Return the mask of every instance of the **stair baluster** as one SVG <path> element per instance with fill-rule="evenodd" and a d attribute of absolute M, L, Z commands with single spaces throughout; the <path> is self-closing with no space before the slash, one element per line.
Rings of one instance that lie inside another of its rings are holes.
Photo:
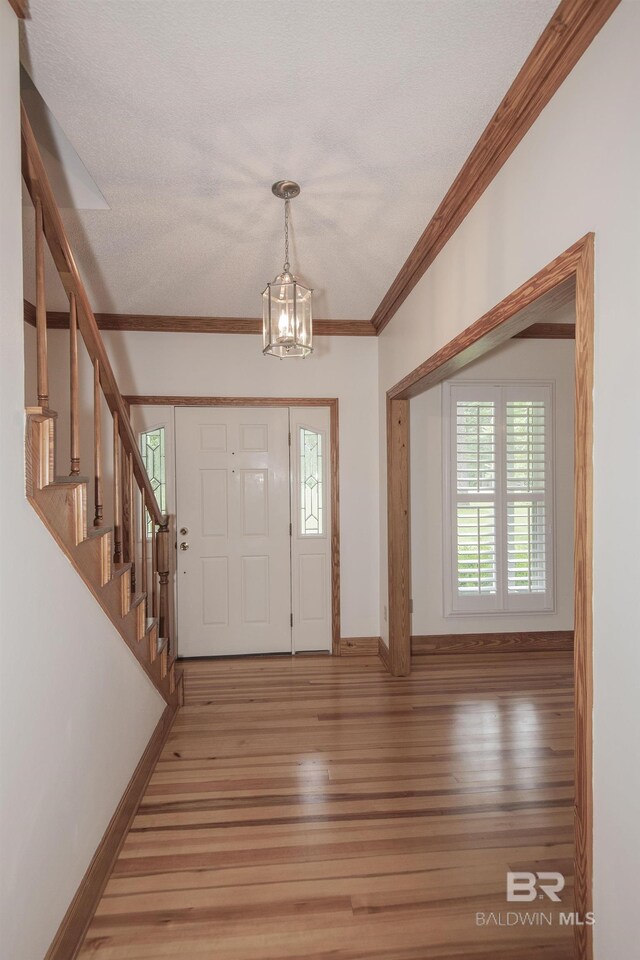
<path fill-rule="evenodd" d="M 100 364 L 97 358 L 94 362 L 94 465 L 95 487 L 95 509 L 94 526 L 100 528 L 103 524 L 103 502 L 102 479 L 102 434 L 100 384 Z"/>
<path fill-rule="evenodd" d="M 159 625 L 159 634 L 162 638 L 166 637 L 168 641 L 169 657 L 173 656 L 169 622 L 168 589 L 170 567 L 169 562 L 169 530 L 168 519 L 158 527 L 157 535 L 157 555 L 159 582 L 159 609 L 158 613 Z"/>
<path fill-rule="evenodd" d="M 45 274 L 43 212 L 41 199 L 36 198 L 35 203 L 36 224 L 35 237 L 36 283 L 36 322 L 37 344 L 37 383 L 38 405 L 44 408 L 49 408 L 48 364 L 47 345 L 47 330 Z"/>
<path fill-rule="evenodd" d="M 114 488 L 114 563 L 120 563 L 122 560 L 122 514 L 121 491 L 122 476 L 121 461 L 121 445 L 119 423 L 119 416 L 116 410 L 113 416 L 113 466 Z"/>
<path fill-rule="evenodd" d="M 141 514 L 140 512 L 141 535 L 141 591 L 148 594 L 148 570 L 147 566 L 148 562 L 147 553 L 147 513 L 144 492 L 141 490 L 140 500 Z"/>
<path fill-rule="evenodd" d="M 135 515 L 136 511 L 135 504 L 135 491 L 133 467 L 132 455 L 128 452 L 127 457 L 127 480 L 129 507 L 128 542 L 128 547 L 129 561 L 132 565 L 131 572 L 131 577 L 132 589 L 135 594 L 137 584 L 136 579 L 136 550 Z"/>
<path fill-rule="evenodd" d="M 78 353 L 77 330 L 77 306 L 75 294 L 71 292 L 70 297 L 70 452 L 70 476 L 77 476 L 80 472 L 80 452 L 79 429 L 78 398 Z"/>
<path fill-rule="evenodd" d="M 158 617 L 157 591 L 158 587 L 157 545 L 156 529 L 156 525 L 154 521 L 152 524 L 151 545 L 151 617 Z"/>

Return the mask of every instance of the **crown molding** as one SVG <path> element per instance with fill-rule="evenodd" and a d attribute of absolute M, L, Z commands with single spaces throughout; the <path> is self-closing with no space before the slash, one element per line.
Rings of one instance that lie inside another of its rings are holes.
<path fill-rule="evenodd" d="M 372 322 L 378 334 L 383 330 L 463 221 L 566 78 L 618 5 L 621 0 L 562 0 L 447 193 L 373 315 Z"/>

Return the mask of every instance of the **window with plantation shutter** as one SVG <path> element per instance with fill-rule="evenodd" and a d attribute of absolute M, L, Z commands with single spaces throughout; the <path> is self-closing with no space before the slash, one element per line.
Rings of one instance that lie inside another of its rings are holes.
<path fill-rule="evenodd" d="M 552 420 L 552 385 L 536 383 L 473 383 L 445 384 L 445 584 L 446 614 L 463 614 L 549 611 L 553 609 L 552 472 L 553 425 Z"/>

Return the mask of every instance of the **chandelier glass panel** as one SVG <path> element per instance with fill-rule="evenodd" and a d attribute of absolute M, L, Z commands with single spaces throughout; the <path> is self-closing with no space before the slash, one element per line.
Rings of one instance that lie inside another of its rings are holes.
<path fill-rule="evenodd" d="M 280 358 L 293 357 L 305 357 L 313 351 L 312 334 L 312 290 L 300 283 L 290 270 L 289 255 L 289 200 L 299 194 L 299 186 L 291 181 L 280 181 L 271 187 L 274 194 L 284 200 L 284 223 L 285 259 L 283 270 L 263 291 L 263 352 Z"/>

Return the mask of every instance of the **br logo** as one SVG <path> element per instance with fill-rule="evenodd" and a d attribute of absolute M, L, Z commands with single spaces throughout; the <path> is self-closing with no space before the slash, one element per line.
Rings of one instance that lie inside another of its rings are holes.
<path fill-rule="evenodd" d="M 507 900 L 511 902 L 517 901 L 522 902 L 531 902 L 538 898 L 542 899 L 544 895 L 552 901 L 559 902 L 561 898 L 559 894 L 565 886 L 565 879 L 560 872 L 541 872 L 537 873 L 527 872 L 507 872 Z"/>

